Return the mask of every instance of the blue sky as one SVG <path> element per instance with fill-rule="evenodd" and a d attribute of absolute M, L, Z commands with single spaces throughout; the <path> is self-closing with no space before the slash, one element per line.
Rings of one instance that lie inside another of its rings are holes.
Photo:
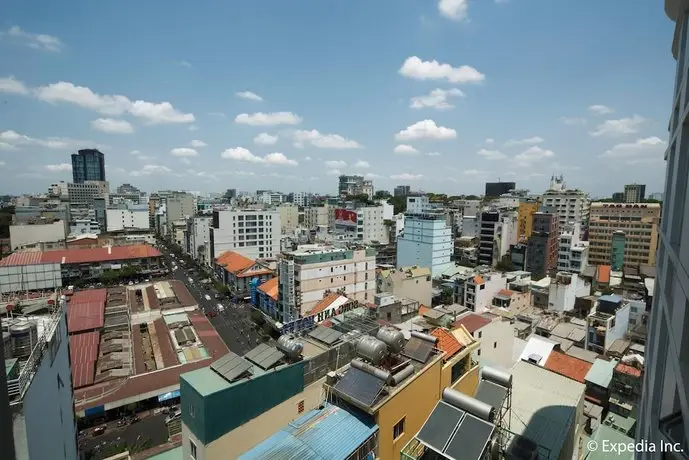
<path fill-rule="evenodd" d="M 226 189 L 335 192 L 338 172 L 367 174 L 379 190 L 406 183 L 417 189 L 455 194 L 481 193 L 485 180 L 513 180 L 537 194 L 546 189 L 551 173 L 563 173 L 569 186 L 586 189 L 594 196 L 610 194 L 630 182 L 646 183 L 648 192 L 663 191 L 665 165 L 663 161 L 675 68 L 670 49 L 674 25 L 665 17 L 662 4 L 640 0 L 621 2 L 530 0 L 263 0 L 222 2 L 134 1 L 106 2 L 4 1 L 0 32 L 0 193 L 41 192 L 53 181 L 70 179 L 69 154 L 77 149 L 98 146 L 106 154 L 107 176 L 113 186 L 127 181 L 145 190 L 175 188 L 208 192 Z"/>

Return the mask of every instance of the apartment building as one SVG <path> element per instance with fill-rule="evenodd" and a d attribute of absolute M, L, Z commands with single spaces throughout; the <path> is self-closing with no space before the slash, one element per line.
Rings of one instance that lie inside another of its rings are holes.
<path fill-rule="evenodd" d="M 330 292 L 339 292 L 354 300 L 364 303 L 373 302 L 376 289 L 376 279 L 375 272 L 376 264 L 375 249 L 348 250 L 315 245 L 301 247 L 295 251 L 283 253 L 278 264 L 279 286 L 279 309 L 285 323 L 306 315 L 310 311 Z"/>
<path fill-rule="evenodd" d="M 280 214 L 281 230 L 283 234 L 293 233 L 299 225 L 299 208 L 297 205 L 290 203 L 284 203 L 276 208 Z"/>
<path fill-rule="evenodd" d="M 377 275 L 377 293 L 389 293 L 400 299 L 410 299 L 416 301 L 420 305 L 431 306 L 433 289 L 430 269 L 426 267 L 411 266 L 398 269 L 390 269 L 380 270 Z"/>
<path fill-rule="evenodd" d="M 519 203 L 518 212 L 518 235 L 520 239 L 524 238 L 528 239 L 531 235 L 532 231 L 533 215 L 534 214 L 539 211 L 540 203 L 537 201 L 523 201 Z"/>
<path fill-rule="evenodd" d="M 549 271 L 557 268 L 558 262 L 558 215 L 551 213 L 538 212 L 533 215 L 533 229 L 532 234 L 527 243 L 526 266 L 526 270 L 532 273 L 533 279 L 540 279 L 547 275 Z"/>
<path fill-rule="evenodd" d="M 293 194 L 293 198 L 292 200 L 294 204 L 300 207 L 306 207 L 311 205 L 311 202 L 312 196 L 310 193 L 302 192 L 296 192 Z"/>
<path fill-rule="evenodd" d="M 454 244 L 452 240 L 452 229 L 447 225 L 444 214 L 438 213 L 428 213 L 426 214 L 406 215 L 403 234 L 397 238 L 397 268 L 412 266 L 431 268 L 432 277 L 438 277 L 448 268 L 453 265 L 451 261 L 454 252 Z"/>
<path fill-rule="evenodd" d="M 479 228 L 479 248 L 478 263 L 481 265 L 486 265 L 491 266 L 498 262 L 495 245 L 495 238 L 499 227 L 500 219 L 500 212 L 495 210 L 494 210 L 481 213 Z"/>
<path fill-rule="evenodd" d="M 686 455 L 689 436 L 689 368 L 687 358 L 689 335 L 689 317 L 686 306 L 689 302 L 689 280 L 686 275 L 689 271 L 689 232 L 686 220 L 687 191 L 689 172 L 689 156 L 687 152 L 688 100 L 686 96 L 689 84 L 687 77 L 687 37 L 689 33 L 689 22 L 687 16 L 689 0 L 665 0 L 665 13 L 676 24 L 671 51 L 677 62 L 676 80 L 671 100 L 668 148 L 665 154 L 667 169 L 663 199 L 664 213 L 658 251 L 658 269 L 646 347 L 644 380 L 637 432 L 637 440 L 643 440 L 657 446 L 661 441 L 682 444 Z M 644 460 L 657 458 L 657 453 L 643 452 L 637 454 L 637 458 Z"/>
<path fill-rule="evenodd" d="M 581 230 L 579 224 L 568 224 L 561 231 L 559 238 L 559 242 L 557 268 L 558 271 L 564 271 L 581 274 L 585 270 L 588 265 L 589 241 L 580 241 Z"/>
<path fill-rule="evenodd" d="M 508 285 L 508 278 L 506 274 L 494 272 L 488 273 L 459 276 L 455 280 L 455 301 L 476 313 L 483 313 L 489 310 L 493 304 L 493 298 L 501 291 L 506 289 Z"/>
<path fill-rule="evenodd" d="M 304 209 L 304 224 L 307 229 L 312 230 L 316 229 L 319 227 L 329 227 L 329 217 L 330 213 L 333 208 L 327 204 L 320 206 L 311 206 Z"/>
<path fill-rule="evenodd" d="M 579 277 L 576 273 L 562 272 L 558 272 L 556 276 L 552 277 L 550 281 L 548 300 L 548 310 L 562 313 L 573 311 L 576 299 L 580 297 L 591 295 L 591 283 L 586 279 Z"/>
<path fill-rule="evenodd" d="M 392 194 L 396 197 L 400 196 L 404 197 L 409 195 L 411 192 L 411 187 L 408 185 L 399 185 L 394 188 L 394 193 Z"/>
<path fill-rule="evenodd" d="M 175 192 L 165 198 L 165 206 L 167 222 L 172 222 L 180 219 L 184 219 L 196 215 L 196 199 L 191 193 Z"/>
<path fill-rule="evenodd" d="M 122 205 L 117 208 L 111 208 L 106 210 L 107 232 L 128 229 L 150 229 L 149 213 L 149 209 L 147 205 Z"/>
<path fill-rule="evenodd" d="M 370 199 L 372 199 L 374 194 L 373 183 L 369 180 L 365 180 L 363 176 L 353 175 L 341 175 L 338 179 L 338 192 L 340 196 L 355 195 L 366 195 Z"/>
<path fill-rule="evenodd" d="M 612 344 L 615 340 L 624 338 L 628 330 L 631 307 L 630 303 L 618 295 L 608 295 L 599 297 L 596 304 L 591 312 L 586 318 L 587 324 L 587 331 L 585 345 L 585 349 L 601 354 L 606 354 Z"/>
<path fill-rule="evenodd" d="M 485 197 L 491 197 L 495 198 L 507 193 L 511 191 L 516 189 L 516 182 L 487 182 L 485 185 Z"/>
<path fill-rule="evenodd" d="M 225 251 L 234 251 L 250 259 L 277 257 L 280 251 L 281 225 L 279 211 L 275 210 L 232 209 L 234 210 L 218 210 L 213 212 L 212 221 L 212 226 L 210 230 L 210 244 L 211 252 L 209 260 L 213 260 Z"/>
<path fill-rule="evenodd" d="M 354 209 L 347 209 L 337 208 L 333 210 L 334 215 L 333 228 L 334 232 L 341 238 L 351 241 L 356 240 L 368 244 L 375 242 L 383 244 L 388 244 L 389 240 L 389 236 L 387 227 L 385 223 L 383 206 L 362 206 Z"/>
<path fill-rule="evenodd" d="M 68 198 L 70 206 L 80 205 L 89 206 L 93 206 L 94 199 L 106 197 L 110 194 L 109 183 L 105 181 L 88 180 L 80 183 L 71 183 L 67 184 Z"/>
<path fill-rule="evenodd" d="M 518 231 L 518 213 L 513 211 L 508 211 L 501 214 L 500 224 L 496 234 L 496 248 L 498 252 L 497 256 L 498 260 L 509 253 L 510 247 L 518 242 L 519 238 Z"/>
<path fill-rule="evenodd" d="M 209 256 L 211 252 L 210 243 L 210 234 L 213 221 L 212 216 L 196 216 L 187 220 L 187 250 L 191 257 L 203 264 L 210 265 L 212 260 Z"/>
<path fill-rule="evenodd" d="M 559 220 L 560 227 L 562 230 L 567 223 L 579 223 L 583 229 L 589 218 L 589 210 L 590 202 L 587 194 L 579 189 L 567 189 L 563 176 L 551 178 L 549 189 L 542 195 L 541 199 L 542 205 L 547 212 L 557 213 Z"/>
<path fill-rule="evenodd" d="M 624 186 L 624 203 L 638 203 L 643 202 L 645 198 L 646 186 L 645 184 L 638 184 L 634 183 L 632 184 L 628 184 Z"/>
<path fill-rule="evenodd" d="M 597 265 L 610 264 L 613 256 L 613 234 L 618 231 L 624 232 L 624 265 L 636 265 L 641 264 L 656 265 L 656 251 L 658 243 L 658 235 L 661 213 L 661 205 L 656 203 L 603 203 L 597 202 L 591 204 L 591 215 L 589 225 L 589 263 Z"/>

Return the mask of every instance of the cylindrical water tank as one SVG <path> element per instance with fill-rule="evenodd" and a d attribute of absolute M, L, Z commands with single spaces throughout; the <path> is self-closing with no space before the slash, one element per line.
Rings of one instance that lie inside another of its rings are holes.
<path fill-rule="evenodd" d="M 380 364 L 387 354 L 387 345 L 383 342 L 371 336 L 366 335 L 361 337 L 357 344 L 357 355 L 368 360 L 375 365 Z"/>
<path fill-rule="evenodd" d="M 481 371 L 481 378 L 502 386 L 508 388 L 512 387 L 512 375 L 508 373 L 494 368 L 488 367 L 483 367 Z"/>
<path fill-rule="evenodd" d="M 404 347 L 405 343 L 404 336 L 402 332 L 394 328 L 388 327 L 382 327 L 378 332 L 376 337 L 387 345 L 392 353 L 397 353 L 401 352 Z"/>
<path fill-rule="evenodd" d="M 376 368 L 376 367 L 366 363 L 355 357 L 350 363 L 351 367 L 361 370 L 374 376 L 388 383 L 391 381 L 391 377 L 390 373 L 382 369 Z"/>
<path fill-rule="evenodd" d="M 11 336 L 9 332 L 2 331 L 2 336 L 3 344 L 5 359 L 10 359 L 14 357 L 12 348 L 11 343 Z"/>
<path fill-rule="evenodd" d="M 414 373 L 415 369 L 413 365 L 410 364 L 397 373 L 393 375 L 391 381 L 391 385 L 395 386 L 398 385 L 409 377 Z"/>
<path fill-rule="evenodd" d="M 444 388 L 442 395 L 442 400 L 451 405 L 467 412 L 488 422 L 492 423 L 494 418 L 495 410 L 492 406 L 467 395 L 464 394 L 450 388 Z"/>
<path fill-rule="evenodd" d="M 411 331 L 411 336 L 414 337 L 418 338 L 422 340 L 430 342 L 434 344 L 437 343 L 437 337 L 427 334 L 415 331 Z"/>
<path fill-rule="evenodd" d="M 290 358 L 295 359 L 300 358 L 303 350 L 303 344 L 286 335 L 278 337 L 277 348 L 286 354 Z"/>
<path fill-rule="evenodd" d="M 37 342 L 38 336 L 36 322 L 24 319 L 20 319 L 11 324 L 9 330 L 11 338 L 12 350 L 14 357 L 20 359 L 29 357 L 34 346 Z"/>

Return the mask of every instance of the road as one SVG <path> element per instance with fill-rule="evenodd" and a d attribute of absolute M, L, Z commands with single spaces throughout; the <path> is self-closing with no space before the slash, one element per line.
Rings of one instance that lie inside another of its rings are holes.
<path fill-rule="evenodd" d="M 214 298 L 217 291 L 211 287 L 207 291 L 202 284 L 196 269 L 193 274 L 189 274 L 187 269 L 181 268 L 178 262 L 177 269 L 171 274 L 174 279 L 183 282 L 191 294 L 197 301 L 200 308 L 207 313 L 213 311 L 217 312 L 216 316 L 208 318 L 223 341 L 232 352 L 241 356 L 248 352 L 262 342 L 262 333 L 255 329 L 255 324 L 251 319 L 251 306 L 239 303 L 234 305 L 229 299 L 218 300 Z M 159 248 L 166 254 L 166 262 L 171 266 L 174 261 L 166 251 L 164 247 Z M 222 304 L 224 308 L 222 312 L 218 311 L 218 303 Z M 210 296 L 211 300 L 206 300 L 205 295 Z M 191 284 L 189 278 L 193 279 Z"/>
<path fill-rule="evenodd" d="M 124 444 L 128 446 L 140 446 L 148 448 L 165 443 L 168 439 L 168 429 L 165 423 L 166 414 L 162 413 L 144 418 L 136 423 L 122 427 L 117 427 L 115 423 L 110 423 L 104 434 L 97 436 L 90 436 L 80 439 L 80 451 L 86 454 L 86 458 L 97 459 L 102 459 L 112 455 L 113 450 L 116 446 Z"/>

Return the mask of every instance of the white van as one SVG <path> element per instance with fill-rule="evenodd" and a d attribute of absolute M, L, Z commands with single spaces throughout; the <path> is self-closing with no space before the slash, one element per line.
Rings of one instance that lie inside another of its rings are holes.
<path fill-rule="evenodd" d="M 207 294 L 204 296 L 207 301 L 210 301 L 211 299 L 211 297 Z"/>
<path fill-rule="evenodd" d="M 220 312 L 224 311 L 224 307 L 225 308 L 221 303 L 218 303 L 217 306 L 217 311 Z"/>

